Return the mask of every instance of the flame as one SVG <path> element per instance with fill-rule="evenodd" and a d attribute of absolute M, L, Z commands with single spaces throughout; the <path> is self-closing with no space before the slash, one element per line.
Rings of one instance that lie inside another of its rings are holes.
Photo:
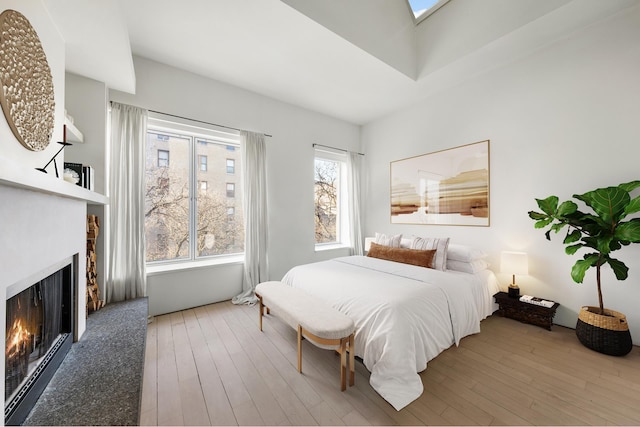
<path fill-rule="evenodd" d="M 22 324 L 21 319 L 16 319 L 13 324 L 8 334 L 8 337 L 6 341 L 5 356 L 8 357 L 13 354 L 19 352 L 21 348 L 23 343 L 29 340 L 31 334 L 29 332 Z"/>

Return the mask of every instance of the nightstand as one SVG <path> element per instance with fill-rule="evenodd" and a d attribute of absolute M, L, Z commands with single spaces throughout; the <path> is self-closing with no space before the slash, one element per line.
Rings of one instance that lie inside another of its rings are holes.
<path fill-rule="evenodd" d="M 544 328 L 550 330 L 553 323 L 553 318 L 560 304 L 556 302 L 553 306 L 548 308 L 543 306 L 522 302 L 517 298 L 509 297 L 507 292 L 500 292 L 494 295 L 495 300 L 499 307 L 496 314 L 530 324 L 536 325 Z"/>

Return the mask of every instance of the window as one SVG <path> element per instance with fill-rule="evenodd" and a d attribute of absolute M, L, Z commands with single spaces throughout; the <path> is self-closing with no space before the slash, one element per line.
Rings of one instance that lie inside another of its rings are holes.
<path fill-rule="evenodd" d="M 205 172 L 207 171 L 207 156 L 205 155 L 199 155 L 198 158 L 199 165 L 200 171 Z"/>
<path fill-rule="evenodd" d="M 315 245 L 336 244 L 345 244 L 348 236 L 348 222 L 346 191 L 346 156 L 316 149 L 314 168 L 315 233 Z"/>
<path fill-rule="evenodd" d="M 157 163 L 158 167 L 168 167 L 169 165 L 169 151 L 167 150 L 162 150 L 158 149 L 157 156 L 158 161 Z"/>
<path fill-rule="evenodd" d="M 227 173 L 230 174 L 234 174 L 235 172 L 235 159 L 227 159 L 226 164 Z"/>
<path fill-rule="evenodd" d="M 146 244 L 146 261 L 151 263 L 189 261 L 215 256 L 236 254 L 244 252 L 244 226 L 241 194 L 236 194 L 235 182 L 229 182 L 229 175 L 207 172 L 209 161 L 223 166 L 228 159 L 233 159 L 235 168 L 240 172 L 241 166 L 239 144 L 241 138 L 236 134 L 149 118 L 146 146 L 145 232 Z M 233 190 L 233 200 L 228 197 L 230 183 Z M 235 147 L 232 154 L 229 146 Z M 233 207 L 233 214 L 228 210 Z"/>
<path fill-rule="evenodd" d="M 234 198 L 235 196 L 235 184 L 233 183 L 227 183 L 226 188 L 226 194 L 228 198 Z"/>

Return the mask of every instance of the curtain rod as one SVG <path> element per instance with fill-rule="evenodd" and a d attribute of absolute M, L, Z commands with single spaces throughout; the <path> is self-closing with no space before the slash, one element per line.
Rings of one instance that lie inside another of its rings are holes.
<path fill-rule="evenodd" d="M 227 126 L 210 122 L 194 119 L 186 117 L 168 113 L 163 112 L 149 109 L 147 111 L 154 113 L 182 119 L 191 121 L 215 126 L 238 131 L 243 131 L 243 129 Z M 262 133 L 266 137 L 273 137 L 270 134 Z M 111 105 L 115 101 L 109 101 Z M 142 108 L 141 106 L 136 108 Z"/>
<path fill-rule="evenodd" d="M 327 148 L 348 153 L 349 151 L 345 149 L 338 148 L 325 145 L 321 144 L 313 143 L 312 146 L 314 147 L 318 146 Z M 364 153 L 357 152 L 355 153 L 362 156 L 366 155 Z"/>

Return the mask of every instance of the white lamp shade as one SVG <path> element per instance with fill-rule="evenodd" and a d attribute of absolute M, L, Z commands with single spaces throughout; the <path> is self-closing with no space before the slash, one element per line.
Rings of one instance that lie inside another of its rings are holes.
<path fill-rule="evenodd" d="M 501 254 L 501 272 L 511 274 L 513 275 L 518 274 L 528 274 L 528 257 L 526 253 L 522 252 L 503 251 Z"/>

